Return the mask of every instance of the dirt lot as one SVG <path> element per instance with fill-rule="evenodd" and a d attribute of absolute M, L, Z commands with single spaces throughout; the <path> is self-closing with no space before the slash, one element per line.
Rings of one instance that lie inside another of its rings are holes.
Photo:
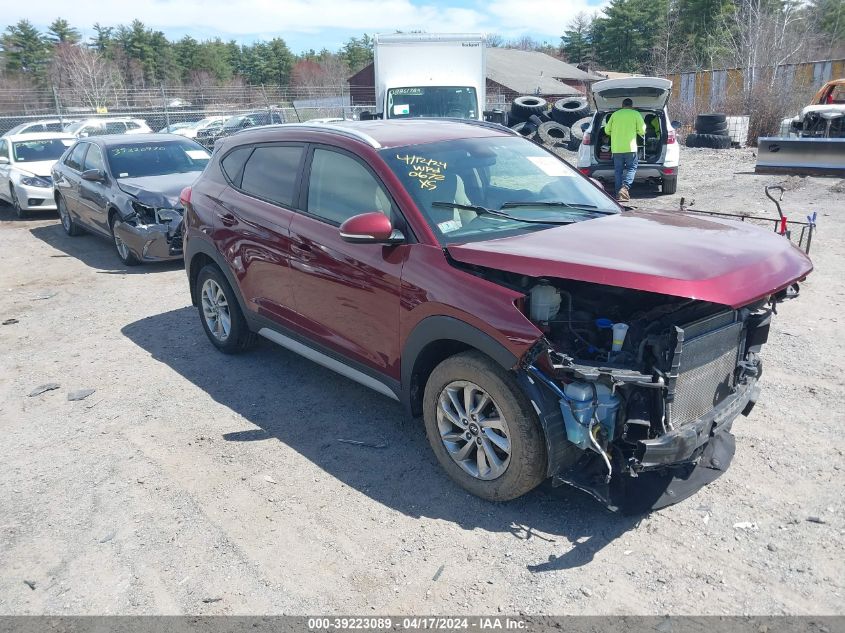
<path fill-rule="evenodd" d="M 643 518 L 613 515 L 576 490 L 545 486 L 515 502 L 495 505 L 467 496 L 441 473 L 428 447 L 421 423 L 407 418 L 397 404 L 267 342 L 248 355 L 230 358 L 215 352 L 203 334 L 179 264 L 123 268 L 107 243 L 91 236 L 67 238 L 53 213 L 18 222 L 7 206 L 0 209 L 1 290 L 0 321 L 19 320 L 0 328 L 0 430 L 4 446 L 0 475 L 0 614 L 508 613 L 585 614 L 845 614 L 845 371 L 845 183 L 833 180 L 789 178 L 786 209 L 798 217 L 817 210 L 820 228 L 812 252 L 816 268 L 798 300 L 781 305 L 765 355 L 764 397 L 750 417 L 736 422 L 737 454 L 728 473 L 688 501 Z M 761 187 L 784 179 L 754 176 L 751 150 L 684 150 L 679 195 L 663 199 L 641 191 L 638 205 L 674 207 L 682 194 L 702 209 L 774 213 Z M 67 394 L 86 387 L 97 391 L 81 401 L 68 401 Z M 53 382 L 61 388 L 29 398 L 34 387 Z M 387 447 L 370 449 L 337 441 L 352 438 Z"/>

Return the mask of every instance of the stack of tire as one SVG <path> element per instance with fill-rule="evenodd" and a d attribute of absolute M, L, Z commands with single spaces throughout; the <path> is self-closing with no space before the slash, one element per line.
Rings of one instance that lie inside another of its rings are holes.
<path fill-rule="evenodd" d="M 565 147 L 573 151 L 577 149 L 591 120 L 589 107 L 585 98 L 570 98 L 557 100 L 550 109 L 548 103 L 544 98 L 533 96 L 521 96 L 514 99 L 508 117 L 510 127 L 527 138 L 551 147 Z"/>
<path fill-rule="evenodd" d="M 731 147 L 731 138 L 728 131 L 726 115 L 721 113 L 707 113 L 696 116 L 695 133 L 688 134 L 686 140 L 686 146 L 694 148 L 727 149 Z"/>

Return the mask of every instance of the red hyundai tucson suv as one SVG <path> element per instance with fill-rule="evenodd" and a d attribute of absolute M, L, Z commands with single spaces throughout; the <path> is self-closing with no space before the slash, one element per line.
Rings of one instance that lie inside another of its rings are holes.
<path fill-rule="evenodd" d="M 639 511 L 678 502 L 725 471 L 735 451 L 731 425 L 740 413 L 748 414 L 758 398 L 761 356 L 776 302 L 796 294 L 797 285 L 813 268 L 808 258 L 781 236 L 739 222 L 678 213 L 626 210 L 556 155 L 505 128 L 487 123 L 419 119 L 268 126 L 244 131 L 220 141 L 199 181 L 183 192 L 185 261 L 192 299 L 209 340 L 224 353 L 243 351 L 260 335 L 402 403 L 413 416 L 422 416 L 432 449 L 443 468 L 463 488 L 488 500 L 508 500 L 526 493 L 547 478 L 579 487 L 612 509 Z"/>

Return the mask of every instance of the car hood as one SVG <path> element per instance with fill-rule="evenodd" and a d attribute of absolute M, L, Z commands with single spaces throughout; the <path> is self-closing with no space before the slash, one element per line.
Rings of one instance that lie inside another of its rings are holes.
<path fill-rule="evenodd" d="M 550 277 L 575 280 L 713 302 L 737 308 L 773 293 L 806 276 L 813 269 L 810 259 L 782 236 L 746 223 L 689 214 L 649 211 L 621 213 L 545 230 L 499 239 L 449 246 L 448 253 L 455 261 L 536 277 Z"/>
<path fill-rule="evenodd" d="M 117 180 L 118 185 L 123 191 L 137 199 L 142 204 L 156 208 L 181 208 L 179 197 L 181 192 L 186 187 L 192 185 L 201 173 L 201 171 L 132 178 L 122 178 Z"/>
<path fill-rule="evenodd" d="M 51 175 L 51 169 L 57 161 L 55 160 L 51 160 L 47 161 L 41 161 L 21 163 L 19 162 L 14 164 L 14 168 L 26 175 L 36 175 L 36 176 L 49 178 Z"/>

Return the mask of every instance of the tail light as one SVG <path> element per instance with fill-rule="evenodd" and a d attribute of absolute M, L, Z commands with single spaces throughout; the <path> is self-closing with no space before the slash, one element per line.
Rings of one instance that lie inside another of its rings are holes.
<path fill-rule="evenodd" d="M 665 175 L 671 175 L 675 174 L 675 169 L 673 168 L 664 168 L 661 172 Z"/>
<path fill-rule="evenodd" d="M 591 136 L 589 132 L 585 132 L 583 136 L 582 142 L 581 144 L 586 146 L 590 146 L 591 144 Z"/>
<path fill-rule="evenodd" d="M 584 174 L 582 175 L 590 176 L 590 168 L 579 168 L 580 173 Z"/>
<path fill-rule="evenodd" d="M 676 134 L 675 130 L 670 130 L 668 131 L 667 140 L 667 144 L 672 144 L 676 143 Z"/>
<path fill-rule="evenodd" d="M 190 186 L 183 188 L 180 194 L 180 201 L 185 208 L 190 204 L 192 191 Z"/>

